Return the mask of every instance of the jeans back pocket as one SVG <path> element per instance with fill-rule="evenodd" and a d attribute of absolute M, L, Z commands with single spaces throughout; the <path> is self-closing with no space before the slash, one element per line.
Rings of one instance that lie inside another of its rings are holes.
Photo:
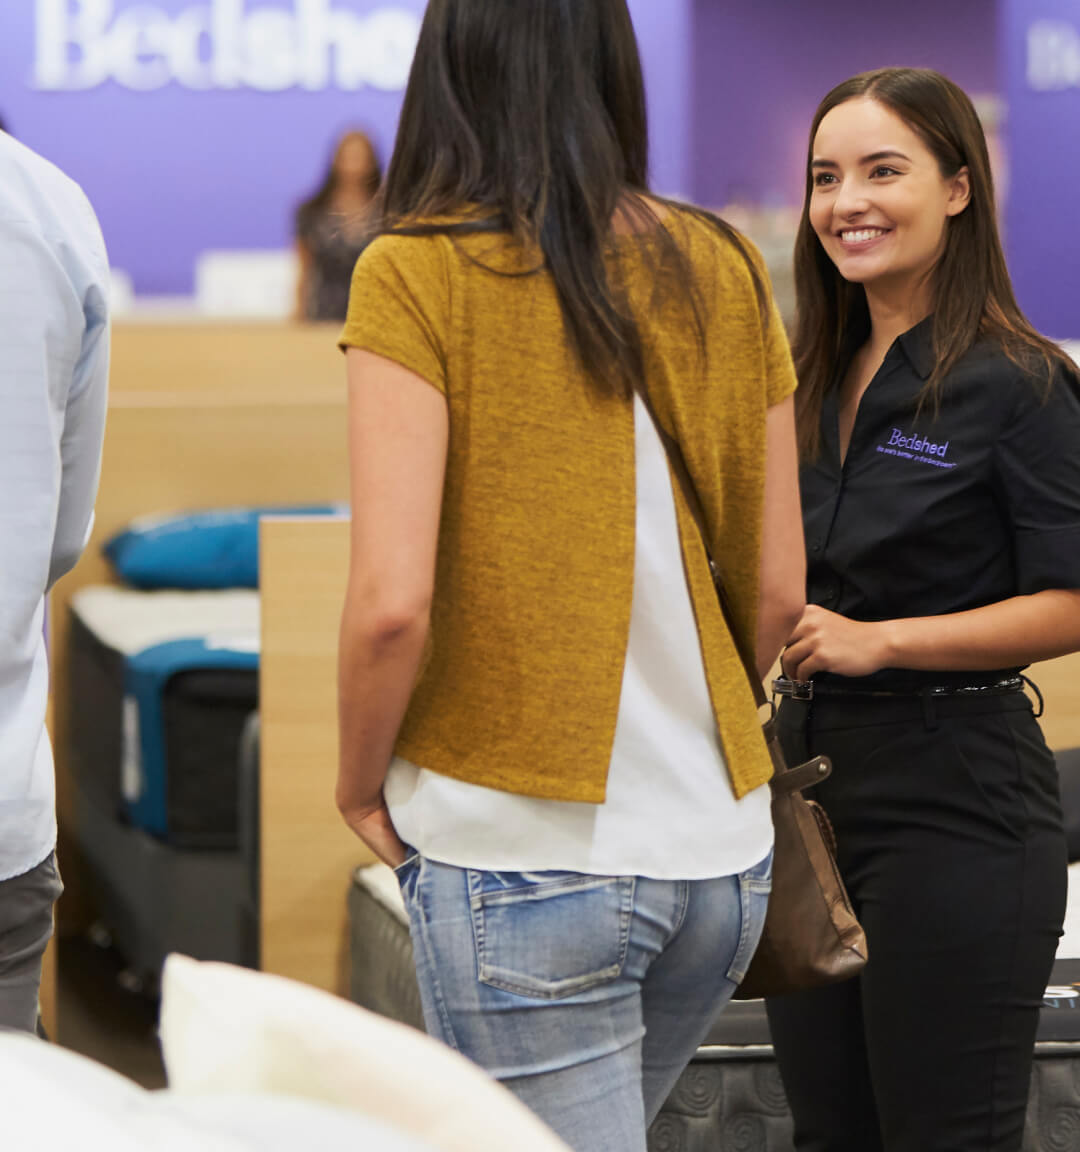
<path fill-rule="evenodd" d="M 626 959 L 633 906 L 635 882 L 633 877 L 610 877 L 564 872 L 492 872 L 469 869 L 468 882 L 479 980 L 487 985 L 524 996 L 552 1000 L 572 996 L 620 976 Z"/>

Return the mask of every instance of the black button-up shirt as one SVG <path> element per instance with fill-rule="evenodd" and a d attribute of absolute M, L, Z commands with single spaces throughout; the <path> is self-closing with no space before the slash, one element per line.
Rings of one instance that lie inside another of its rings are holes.
<path fill-rule="evenodd" d="M 1080 379 L 1059 369 L 1048 397 L 994 346 L 981 342 L 971 349 L 945 378 L 939 414 L 928 401 L 916 420 L 918 396 L 933 368 L 929 319 L 898 338 L 861 399 L 845 462 L 840 463 L 836 388 L 825 396 L 822 413 L 822 448 L 817 461 L 801 469 L 801 489 L 808 562 L 808 601 L 856 620 L 871 621 L 952 613 L 1051 588 L 1080 588 Z"/>

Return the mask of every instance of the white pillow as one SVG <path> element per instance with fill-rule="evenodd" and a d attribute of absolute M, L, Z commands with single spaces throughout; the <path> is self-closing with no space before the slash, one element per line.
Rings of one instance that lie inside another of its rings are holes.
<path fill-rule="evenodd" d="M 264 1095 L 232 1095 L 196 1096 L 167 1092 L 150 1092 L 90 1059 L 23 1033 L 0 1032 L 0 1123 L 4 1147 L 23 1152 L 327 1152 L 367 1149 L 383 1152 L 437 1152 L 432 1146 L 378 1121 L 316 1101 Z"/>
<path fill-rule="evenodd" d="M 478 1067 L 440 1043 L 407 1026 L 374 1014 L 326 992 L 293 981 L 224 964 L 200 962 L 174 954 L 165 961 L 162 990 L 161 1037 L 170 1089 L 180 1092 L 256 1092 L 302 1096 L 358 1111 L 410 1133 L 443 1152 L 569 1152 L 568 1148 L 528 1109 Z"/>
<path fill-rule="evenodd" d="M 255 1144 L 237 1144 L 206 1129 L 192 1127 L 181 1119 L 154 1115 L 151 1106 L 154 1094 L 87 1058 L 24 1033 L 0 1032 L 0 1093 L 3 1101 L 0 1116 L 4 1147 L 24 1152 L 71 1152 L 192 1152 L 249 1152 Z"/>
<path fill-rule="evenodd" d="M 258 1094 L 193 1094 L 168 1091 L 149 1094 L 154 1112 L 159 1119 L 171 1119 L 235 1141 L 247 1152 L 426 1152 L 438 1152 L 430 1144 L 374 1119 L 321 1102 L 293 1097 Z M 203 1152 L 203 1144 L 192 1143 L 186 1152 Z M 78 1145 L 69 1145 L 64 1152 L 82 1152 Z"/>

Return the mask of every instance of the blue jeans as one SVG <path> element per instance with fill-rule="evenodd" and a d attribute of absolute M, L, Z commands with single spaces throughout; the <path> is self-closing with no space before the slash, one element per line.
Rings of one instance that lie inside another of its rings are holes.
<path fill-rule="evenodd" d="M 576 1152 L 646 1152 L 646 1130 L 746 970 L 760 937 L 771 881 L 771 855 L 741 875 L 697 881 L 662 881 L 632 876 L 606 877 L 567 872 L 491 872 L 455 867 L 414 855 L 397 869 L 409 915 L 416 967 L 427 1030 L 489 1071 L 543 1119 Z"/>

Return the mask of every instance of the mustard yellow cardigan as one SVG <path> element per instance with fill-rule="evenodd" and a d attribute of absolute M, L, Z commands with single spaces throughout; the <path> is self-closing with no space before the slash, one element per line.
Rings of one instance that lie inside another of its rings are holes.
<path fill-rule="evenodd" d="M 445 395 L 449 411 L 449 442 L 438 549 L 430 650 L 398 738 L 397 753 L 417 765 L 462 780 L 533 797 L 602 802 L 618 711 L 631 608 L 635 522 L 635 441 L 631 400 L 603 394 L 585 377 L 568 348 L 554 285 L 537 256 L 503 234 L 460 237 L 381 236 L 356 264 L 342 345 L 367 349 L 411 369 Z M 653 275 L 647 239 L 622 238 L 613 252 L 645 340 L 647 388 L 662 421 L 680 443 L 707 517 L 712 554 L 720 565 L 739 631 L 755 636 L 763 500 L 766 408 L 793 393 L 796 379 L 775 307 L 763 325 L 746 263 L 729 242 L 698 221 L 679 215 L 668 220 L 700 283 L 708 355 L 700 357 L 695 324 L 683 294 Z M 699 536 L 677 484 L 673 485 L 683 554 L 720 739 L 735 792 L 740 797 L 767 780 L 772 771 L 749 686 L 716 599 Z"/>

